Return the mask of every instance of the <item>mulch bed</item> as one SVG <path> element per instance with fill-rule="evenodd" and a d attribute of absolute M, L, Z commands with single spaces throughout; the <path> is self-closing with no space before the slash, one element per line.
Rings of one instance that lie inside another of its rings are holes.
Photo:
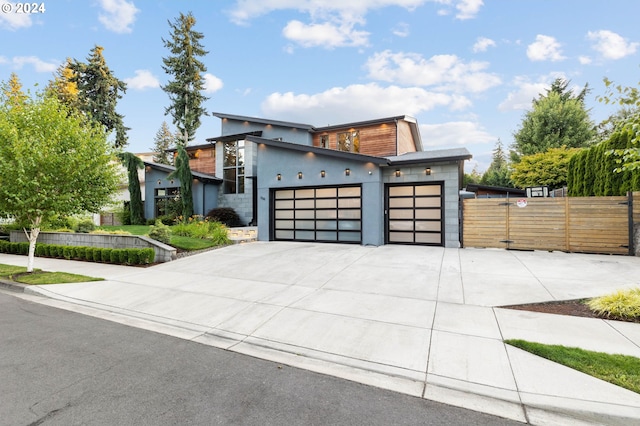
<path fill-rule="evenodd" d="M 591 310 L 585 303 L 589 299 L 577 299 L 575 300 L 559 301 L 517 305 L 501 306 L 501 308 L 547 313 L 582 317 L 586 317 L 640 323 L 640 319 L 633 319 L 609 318 L 599 315 Z"/>

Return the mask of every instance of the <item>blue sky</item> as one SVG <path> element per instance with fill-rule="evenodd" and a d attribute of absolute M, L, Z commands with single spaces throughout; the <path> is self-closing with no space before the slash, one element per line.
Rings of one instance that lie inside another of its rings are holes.
<path fill-rule="evenodd" d="M 20 14 L 16 2 L 0 0 L 0 81 L 16 72 L 26 88 L 43 87 L 67 57 L 84 61 L 95 44 L 103 47 L 107 64 L 118 78 L 128 83 L 128 90 L 117 106 L 129 130 L 129 151 L 148 152 L 163 121 L 172 122 L 163 112 L 170 100 L 160 87 L 170 78 L 162 71 L 162 58 L 168 54 L 161 40 L 169 36 L 169 21 L 190 10 L 197 20 L 196 29 L 204 34 L 203 44 L 209 52 L 203 60 L 207 68 L 207 111 L 262 117 L 321 126 L 407 114 L 418 120 L 425 149 L 466 147 L 475 157 L 466 167 L 467 173 L 476 165 L 481 172 L 491 163 L 491 152 L 499 138 L 508 148 L 532 99 L 543 92 L 556 77 L 568 78 L 577 91 L 587 83 L 593 89 L 585 102 L 595 123 L 616 111 L 613 106 L 597 103 L 596 96 L 604 94 L 604 76 L 624 86 L 637 86 L 640 79 L 640 31 L 637 23 L 640 7 L 638 0 L 215 0 L 208 1 L 150 0 L 44 0 L 44 13 Z M 220 122 L 216 117 L 203 117 L 194 144 L 220 134 Z"/>

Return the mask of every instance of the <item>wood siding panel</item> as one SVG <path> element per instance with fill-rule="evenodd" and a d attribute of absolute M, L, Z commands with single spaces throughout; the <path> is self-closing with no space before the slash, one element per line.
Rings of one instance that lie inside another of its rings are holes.
<path fill-rule="evenodd" d="M 319 132 L 313 135 L 313 146 L 320 147 L 320 139 L 322 135 L 329 135 L 329 149 L 337 149 L 338 134 L 344 132 L 358 130 L 360 142 L 360 154 L 375 156 L 392 156 L 397 155 L 396 146 L 396 124 L 392 122 L 370 126 L 358 127 L 336 129 L 332 129 L 331 132 Z"/>
<path fill-rule="evenodd" d="M 416 152 L 416 147 L 415 142 L 412 136 L 410 125 L 405 121 L 400 121 L 397 123 L 398 127 L 398 133 L 397 154 L 395 155 L 400 155 L 411 152 Z"/>
<path fill-rule="evenodd" d="M 492 199 L 464 199 L 463 204 L 463 246 L 468 247 L 486 247 L 534 250 L 556 250 L 572 252 L 628 254 L 629 234 L 627 197 L 572 197 L 564 198 L 526 199 L 526 207 L 518 207 L 516 198 Z"/>
<path fill-rule="evenodd" d="M 210 149 L 199 149 L 197 152 L 197 158 L 192 158 L 189 160 L 189 164 L 192 171 L 195 171 L 208 174 L 215 175 L 215 148 L 213 147 Z"/>

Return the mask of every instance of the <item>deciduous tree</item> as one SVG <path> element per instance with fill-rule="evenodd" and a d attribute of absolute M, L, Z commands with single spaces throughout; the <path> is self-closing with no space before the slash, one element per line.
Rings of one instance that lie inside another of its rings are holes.
<path fill-rule="evenodd" d="M 35 247 L 41 226 L 56 215 L 69 215 L 87 212 L 96 213 L 111 201 L 112 194 L 116 191 L 119 178 L 112 151 L 103 128 L 95 125 L 82 115 L 70 110 L 55 97 L 42 95 L 27 99 L 17 108 L 4 94 L 0 100 L 0 210 L 13 216 L 23 226 L 30 244 L 27 271 L 33 271 Z"/>
<path fill-rule="evenodd" d="M 569 162 L 574 155 L 582 150 L 578 148 L 551 148 L 545 152 L 524 156 L 522 157 L 520 162 L 513 165 L 513 170 L 511 174 L 511 179 L 517 187 L 523 188 L 529 186 L 548 186 L 552 189 L 561 188 L 567 184 L 567 177 L 569 166 Z"/>

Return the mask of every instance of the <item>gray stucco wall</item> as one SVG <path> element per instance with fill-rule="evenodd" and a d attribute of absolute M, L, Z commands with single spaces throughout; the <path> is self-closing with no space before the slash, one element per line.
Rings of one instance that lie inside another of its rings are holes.
<path fill-rule="evenodd" d="M 459 171 L 457 162 L 452 162 L 435 165 L 430 165 L 431 169 L 431 175 L 425 175 L 425 166 L 401 167 L 386 167 L 384 171 L 384 183 L 438 182 L 440 181 L 444 182 L 444 216 L 445 220 L 444 233 L 444 239 L 445 247 L 454 248 L 460 247 L 459 228 Z M 398 177 L 395 176 L 395 169 L 400 169 L 402 174 Z"/>
<path fill-rule="evenodd" d="M 175 259 L 177 255 L 175 248 L 145 236 L 96 234 L 74 233 L 46 232 L 41 232 L 38 237 L 38 244 L 48 244 L 70 246 L 78 246 L 120 249 L 135 248 L 153 248 L 155 253 L 154 262 L 166 262 Z M 10 242 L 27 242 L 26 236 L 23 231 L 11 231 L 10 236 Z"/>
<path fill-rule="evenodd" d="M 312 145 L 312 136 L 307 130 L 298 128 L 286 127 L 274 125 L 268 125 L 260 123 L 253 123 L 245 121 L 240 121 L 228 119 L 223 119 L 221 125 L 221 135 L 224 136 L 256 131 L 262 131 L 262 138 L 269 139 L 281 138 L 285 141 L 305 145 Z"/>
<path fill-rule="evenodd" d="M 259 240 L 269 240 L 270 214 L 270 189 L 297 187 L 336 186 L 342 185 L 361 184 L 362 192 L 362 245 L 380 245 L 384 243 L 383 201 L 381 175 L 380 168 L 374 164 L 328 157 L 317 154 L 294 151 L 263 145 L 259 145 L 257 150 L 259 166 L 258 171 L 258 214 Z M 350 176 L 345 175 L 345 168 L 350 168 Z M 298 179 L 298 172 L 303 172 L 303 179 Z M 325 178 L 321 177 L 320 171 L 325 169 Z M 277 174 L 281 174 L 281 180 L 277 181 Z"/>
<path fill-rule="evenodd" d="M 180 179 L 168 179 L 169 172 L 152 168 L 146 171 L 145 180 L 145 196 L 144 211 L 146 219 L 150 219 L 155 218 L 155 190 L 158 188 L 180 188 Z M 204 216 L 212 209 L 218 206 L 218 193 L 220 185 L 213 183 L 205 183 L 198 180 L 193 180 L 192 189 L 194 205 L 194 214 Z"/>

